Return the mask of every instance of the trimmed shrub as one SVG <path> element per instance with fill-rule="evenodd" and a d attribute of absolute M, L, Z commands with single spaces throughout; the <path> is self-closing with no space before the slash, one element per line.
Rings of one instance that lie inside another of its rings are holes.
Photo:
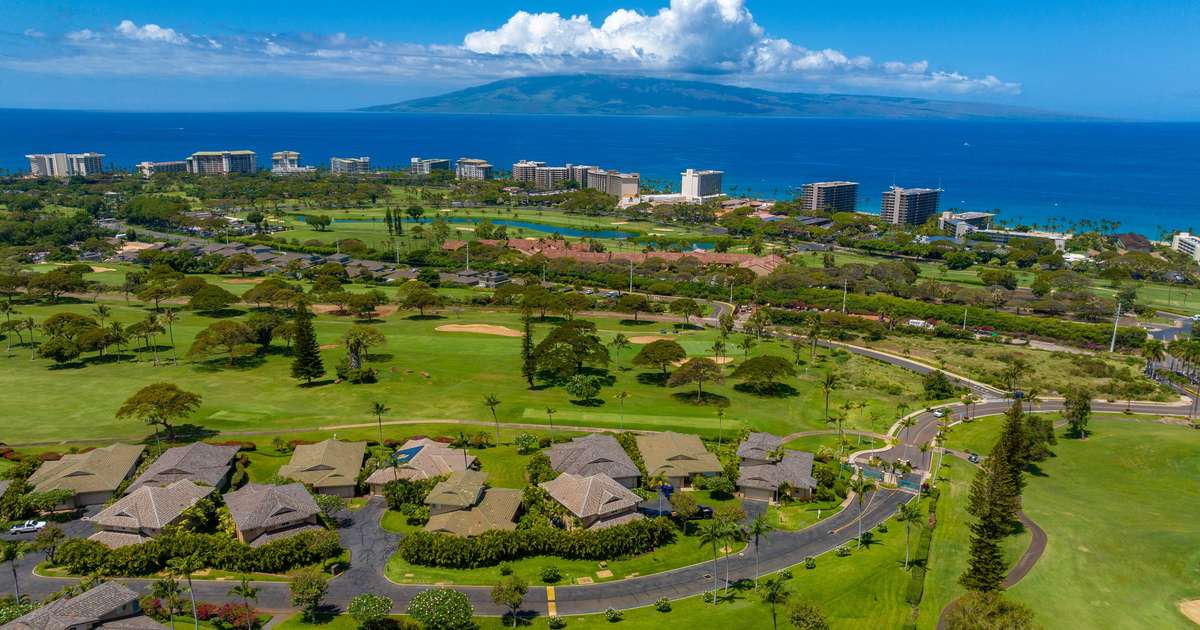
<path fill-rule="evenodd" d="M 849 547 L 845 545 L 839 545 L 834 552 L 837 557 L 845 557 L 851 555 L 851 551 Z"/>
<path fill-rule="evenodd" d="M 554 583 L 559 582 L 562 578 L 561 570 L 557 566 L 549 565 L 541 569 L 540 578 L 544 583 Z"/>
<path fill-rule="evenodd" d="M 567 627 L 567 622 L 564 618 L 557 616 L 550 616 L 547 620 L 548 627 L 553 630 L 557 630 Z"/>
<path fill-rule="evenodd" d="M 923 597 L 924 585 L 927 568 L 927 564 L 933 529 L 928 527 L 923 527 L 910 567 L 910 578 L 906 592 L 906 601 L 915 606 L 919 604 Z"/>
<path fill-rule="evenodd" d="M 816 559 L 811 556 L 807 556 L 804 561 L 805 568 L 810 570 L 815 569 L 816 565 Z"/>
<path fill-rule="evenodd" d="M 664 597 L 658 600 L 655 604 L 655 609 L 659 612 L 665 613 L 670 612 L 672 608 L 671 603 L 668 599 Z"/>
<path fill-rule="evenodd" d="M 430 589 L 420 593 L 411 600 L 406 611 L 408 615 L 420 623 L 424 630 L 467 630 L 474 627 L 472 617 L 474 612 L 467 596 L 460 592 L 449 589 Z"/>
<path fill-rule="evenodd" d="M 623 615 L 621 611 L 615 609 L 610 607 L 606 609 L 605 613 L 605 618 L 611 623 L 619 622 L 623 619 Z"/>

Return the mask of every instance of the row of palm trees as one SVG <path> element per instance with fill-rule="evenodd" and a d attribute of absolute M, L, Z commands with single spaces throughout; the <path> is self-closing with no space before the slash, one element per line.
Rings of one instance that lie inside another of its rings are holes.
<path fill-rule="evenodd" d="M 101 357 L 109 346 L 114 346 L 118 349 L 117 361 L 120 362 L 120 353 L 132 339 L 140 339 L 143 344 L 143 349 L 152 351 L 154 356 L 154 365 L 158 366 L 161 362 L 158 354 L 157 337 L 162 334 L 168 334 L 171 348 L 171 363 L 177 364 L 176 346 L 172 327 L 181 319 L 176 309 L 166 309 L 157 313 L 147 313 L 144 319 L 124 326 L 115 321 L 108 321 L 112 315 L 110 306 L 101 304 L 93 307 L 92 314 L 101 328 L 105 330 L 104 345 L 98 350 Z M 18 318 L 14 322 L 13 317 L 20 315 L 11 301 L 1 301 L 0 312 L 5 317 L 4 330 L 16 334 L 20 345 L 25 345 L 23 332 L 28 332 L 30 337 L 29 345 L 32 349 L 30 356 L 31 361 L 36 357 L 36 331 L 40 328 L 34 317 Z M 6 335 L 6 354 L 11 354 L 11 337 Z"/>
<path fill-rule="evenodd" d="M 168 560 L 168 576 L 156 581 L 151 587 L 151 595 L 159 600 L 166 609 L 170 622 L 171 629 L 175 630 L 175 616 L 177 612 L 183 613 L 183 596 L 185 592 L 189 595 L 191 614 L 194 624 L 194 630 L 199 630 L 199 621 L 191 576 L 203 568 L 203 563 L 197 554 Z M 248 576 L 242 575 L 238 584 L 229 589 L 229 595 L 241 598 L 248 611 L 252 610 L 250 602 L 257 602 L 260 589 L 252 585 Z M 254 615 L 247 614 L 247 630 L 251 630 L 255 622 Z M 186 583 L 186 589 L 178 581 L 182 578 Z"/>

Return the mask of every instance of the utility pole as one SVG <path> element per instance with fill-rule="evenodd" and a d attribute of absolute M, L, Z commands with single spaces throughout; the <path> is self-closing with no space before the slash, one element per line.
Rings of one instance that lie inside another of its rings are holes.
<path fill-rule="evenodd" d="M 629 287 L 628 292 L 633 293 L 633 262 L 632 257 L 629 261 Z"/>
<path fill-rule="evenodd" d="M 963 318 L 962 330 L 966 330 L 967 315 L 968 309 L 967 305 L 964 305 Z"/>
<path fill-rule="evenodd" d="M 1118 298 L 1116 309 L 1116 315 L 1114 319 L 1114 323 L 1112 336 L 1110 344 L 1110 348 L 1109 352 L 1111 353 L 1115 352 L 1115 347 L 1117 335 L 1119 320 L 1121 313 L 1121 305 Z"/>
<path fill-rule="evenodd" d="M 729 301 L 732 305 L 734 297 L 733 299 L 734 282 L 732 278 L 730 278 L 729 289 Z"/>
<path fill-rule="evenodd" d="M 469 242 L 465 245 L 466 255 L 466 271 L 470 271 L 470 261 Z"/>
<path fill-rule="evenodd" d="M 843 295 L 842 310 L 842 314 L 845 315 L 847 310 L 848 279 L 843 279 Z"/>

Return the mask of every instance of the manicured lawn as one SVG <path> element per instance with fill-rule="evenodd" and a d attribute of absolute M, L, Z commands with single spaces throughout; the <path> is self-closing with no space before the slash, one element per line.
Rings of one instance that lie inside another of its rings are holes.
<path fill-rule="evenodd" d="M 116 420 L 113 415 L 123 400 L 143 385 L 161 381 L 174 382 L 203 396 L 203 404 L 189 422 L 205 429 L 226 434 L 326 429 L 357 423 L 372 423 L 371 402 L 383 401 L 392 408 L 385 421 L 461 419 L 491 421 L 482 398 L 493 393 L 503 402 L 496 410 L 502 422 L 549 424 L 545 409 L 555 408 L 554 424 L 691 431 L 715 437 L 719 428 L 714 406 L 696 406 L 686 394 L 648 382 L 642 370 L 612 369 L 613 385 L 602 389 L 599 406 L 579 406 L 561 386 L 529 390 L 519 375 L 519 339 L 482 334 L 437 332 L 438 325 L 484 323 L 520 328 L 518 316 L 513 312 L 469 309 L 444 319 L 416 320 L 395 314 L 375 324 L 387 337 L 386 345 L 373 349 L 370 363 L 380 369 L 379 383 L 368 385 L 325 382 L 313 387 L 299 387 L 289 374 L 290 359 L 280 342 L 271 353 L 229 369 L 224 362 L 194 363 L 184 357 L 198 331 L 217 320 L 189 311 L 173 327 L 180 365 L 153 367 L 153 356 L 137 342 L 124 350 L 120 361 L 96 362 L 91 352 L 84 362 L 57 368 L 45 359 L 30 360 L 28 347 L 15 347 L 11 356 L 0 356 L 0 415 L 21 420 L 5 428 L 4 440 L 11 444 L 58 439 L 142 439 L 151 432 L 134 420 Z M 797 394 L 779 398 L 740 392 L 732 381 L 704 388 L 729 400 L 724 430 L 727 437 L 742 426 L 784 434 L 797 430 L 825 428 L 818 377 L 824 366 L 836 367 L 845 377 L 844 386 L 831 397 L 834 408 L 846 400 L 868 400 L 868 410 L 853 413 L 846 425 L 877 430 L 885 428 L 899 401 L 914 396 L 921 385 L 911 373 L 866 359 L 837 353 L 820 359 L 818 368 L 790 382 Z M 317 333 L 329 371 L 345 355 L 338 338 L 354 323 L 347 318 L 322 314 L 317 320 Z M 602 338 L 658 334 L 660 324 L 628 325 L 616 319 L 597 319 Z M 17 306 L 22 315 L 41 320 L 56 312 L 92 313 L 93 303 Z M 117 299 L 105 302 L 112 310 L 111 319 L 127 324 L 143 319 L 148 311 L 142 304 Z M 716 332 L 709 330 L 675 335 L 691 355 L 708 355 Z M 791 356 L 788 346 L 764 341 L 752 353 Z M 167 335 L 158 337 L 158 355 L 164 360 L 172 355 Z M 612 395 L 621 389 L 630 392 L 623 415 Z M 638 346 L 622 351 L 619 364 L 627 369 Z M 29 405 L 25 392 L 38 391 L 39 405 Z M 551 325 L 539 324 L 536 334 L 545 335 Z M 470 431 L 490 430 L 485 427 L 463 427 Z"/>
<path fill-rule="evenodd" d="M 280 630 L 357 630 L 358 622 L 352 617 L 346 614 L 338 615 L 320 615 L 314 623 L 310 623 L 304 620 L 302 614 L 298 613 L 287 618 L 273 628 Z"/>
<path fill-rule="evenodd" d="M 787 505 L 769 508 L 768 514 L 772 517 L 772 525 L 779 529 L 790 530 L 798 530 L 806 528 L 839 512 L 840 501 L 813 502 L 798 502 Z"/>
<path fill-rule="evenodd" d="M 784 444 L 785 449 L 799 450 L 816 454 L 823 447 L 836 451 L 838 442 L 836 434 L 830 434 L 797 438 Z M 883 441 L 874 438 L 855 435 L 845 435 L 846 441 L 852 451 L 871 449 L 884 446 Z"/>
<path fill-rule="evenodd" d="M 1200 451 L 1197 432 L 1180 426 L 1126 418 L 1097 418 L 1091 424 L 1092 435 L 1085 441 L 1060 438 L 1055 457 L 1040 464 L 1043 475 L 1032 478 L 1024 494 L 1025 511 L 1046 531 L 1049 543 L 1045 554 L 1029 575 L 1009 592 L 1012 597 L 1032 607 L 1044 625 L 1065 628 L 1195 628 L 1177 609 L 1178 601 L 1200 597 L 1200 551 L 1196 544 L 1197 525 L 1200 521 Z"/>

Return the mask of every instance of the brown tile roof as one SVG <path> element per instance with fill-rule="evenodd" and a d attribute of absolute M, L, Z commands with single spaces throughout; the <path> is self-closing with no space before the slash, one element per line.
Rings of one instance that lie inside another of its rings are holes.
<path fill-rule="evenodd" d="M 320 531 L 325 529 L 323 526 L 307 523 L 281 530 L 270 531 L 261 535 L 247 544 L 252 547 L 260 547 L 274 541 L 290 537 L 308 531 Z"/>
<path fill-rule="evenodd" d="M 608 435 L 593 434 L 576 438 L 570 442 L 556 444 L 546 451 L 552 468 L 561 473 L 569 473 L 581 476 L 604 474 L 614 479 L 639 476 L 639 471 L 634 463 L 615 438 Z"/>
<path fill-rule="evenodd" d="M 238 446 L 220 446 L 199 442 L 185 446 L 170 448 L 151 464 L 146 469 L 131 485 L 128 492 L 132 493 L 144 485 L 165 486 L 184 479 L 211 486 L 218 486 L 229 473 L 238 452 Z"/>
<path fill-rule="evenodd" d="M 150 537 L 141 534 L 103 530 L 95 533 L 88 537 L 88 539 L 102 544 L 112 549 L 143 543 L 151 539 Z"/>
<path fill-rule="evenodd" d="M 0 627 L 4 630 L 65 630 L 74 626 L 90 627 L 99 623 L 104 617 L 113 615 L 124 606 L 136 605 L 139 597 L 136 592 L 116 582 L 108 581 L 72 598 L 56 600 L 32 611 Z"/>
<path fill-rule="evenodd" d="M 454 506 L 465 508 L 476 504 L 485 485 L 487 473 L 471 470 L 454 472 L 448 479 L 442 481 L 435 485 L 425 500 L 426 505 L 437 505 Z"/>
<path fill-rule="evenodd" d="M 240 489 L 225 495 L 224 500 L 238 529 L 243 530 L 278 527 L 290 522 L 314 516 L 320 512 L 315 501 L 303 484 L 293 483 L 284 485 L 248 484 Z"/>
<path fill-rule="evenodd" d="M 653 475 L 661 471 L 670 476 L 685 476 L 693 474 L 714 473 L 721 473 L 723 468 L 715 454 L 707 451 L 699 437 L 694 435 L 671 432 L 640 434 L 636 436 L 636 442 L 649 474 Z"/>
<path fill-rule="evenodd" d="M 358 472 L 361 468 L 366 448 L 366 442 L 345 442 L 332 439 L 328 439 L 316 444 L 297 446 L 289 463 L 281 467 L 278 474 L 283 477 L 296 480 L 316 488 L 339 487 L 356 484 Z"/>
<path fill-rule="evenodd" d="M 84 453 L 64 455 L 60 460 L 45 462 L 28 480 L 37 493 L 60 489 L 68 489 L 79 493 L 102 492 L 114 492 L 135 467 L 145 447 L 118 443 Z"/>
<path fill-rule="evenodd" d="M 214 491 L 213 486 L 202 486 L 187 480 L 182 480 L 165 487 L 151 486 L 144 486 L 111 504 L 96 515 L 82 519 L 95 523 L 101 529 L 109 528 L 158 530 L 172 523 L 181 516 L 183 512 Z"/>
<path fill-rule="evenodd" d="M 470 508 L 448 512 L 431 516 L 425 528 L 427 531 L 440 532 L 465 537 L 477 536 L 486 531 L 495 530 L 512 530 L 516 528 L 515 518 L 521 505 L 522 491 L 514 489 L 506 489 L 492 488 L 487 490 L 478 504 Z"/>
<path fill-rule="evenodd" d="M 619 513 L 634 507 L 641 501 L 640 497 L 606 475 L 598 474 L 586 477 L 564 473 L 550 481 L 539 484 L 553 498 L 578 518 L 585 519 Z"/>

